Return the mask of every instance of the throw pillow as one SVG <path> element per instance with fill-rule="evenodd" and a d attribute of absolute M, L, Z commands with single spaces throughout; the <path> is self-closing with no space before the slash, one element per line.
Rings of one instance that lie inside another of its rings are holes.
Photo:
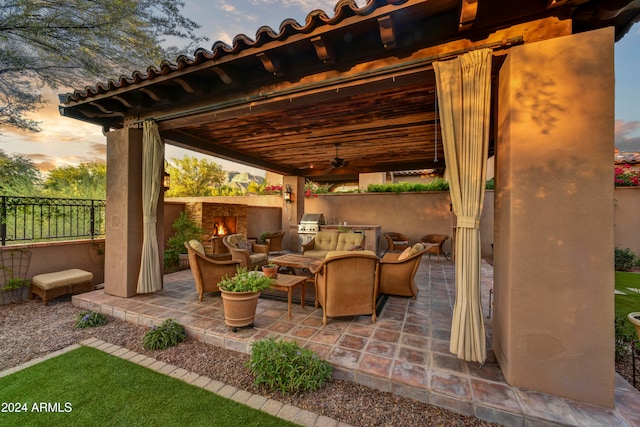
<path fill-rule="evenodd" d="M 251 252 L 252 254 L 252 243 L 249 241 L 240 241 L 235 245 L 239 248 L 238 249 L 248 250 L 250 254 Z"/>
<path fill-rule="evenodd" d="M 398 258 L 398 261 L 401 261 L 410 257 L 412 248 L 410 247 L 408 247 L 402 252 Z"/>
<path fill-rule="evenodd" d="M 195 240 L 190 240 L 188 243 L 190 247 L 200 254 L 204 256 L 205 256 L 205 251 L 203 245 L 198 241 L 194 239 Z"/>
<path fill-rule="evenodd" d="M 424 249 L 424 245 L 421 243 L 416 243 L 411 249 L 409 256 L 411 256 L 423 250 Z"/>

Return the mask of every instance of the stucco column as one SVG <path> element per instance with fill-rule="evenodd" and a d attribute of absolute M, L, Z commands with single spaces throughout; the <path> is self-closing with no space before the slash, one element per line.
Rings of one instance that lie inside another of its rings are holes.
<path fill-rule="evenodd" d="M 512 385 L 612 408 L 614 401 L 614 302 L 613 245 L 614 53 L 614 28 L 599 30 L 511 48 L 499 76 L 498 134 L 495 193 L 494 334 L 493 347 L 507 381 Z"/>
<path fill-rule="evenodd" d="M 142 137 L 143 133 L 141 129 L 126 128 L 107 133 L 107 192 L 106 215 L 105 276 L 105 290 L 107 294 L 124 297 L 130 297 L 136 295 L 137 282 L 140 269 L 142 240 L 143 240 L 142 225 L 142 201 L 141 197 L 142 179 Z M 158 219 L 161 224 L 162 215 L 159 211 Z"/>
<path fill-rule="evenodd" d="M 287 249 L 295 252 L 299 250 L 299 246 L 297 232 L 297 225 L 304 212 L 304 186 L 305 182 L 304 178 L 296 176 L 283 176 L 283 193 L 288 185 L 290 185 L 293 193 L 292 199 L 292 203 L 286 203 L 283 198 L 282 219 L 282 225 L 284 230 L 288 230 L 284 243 Z"/>

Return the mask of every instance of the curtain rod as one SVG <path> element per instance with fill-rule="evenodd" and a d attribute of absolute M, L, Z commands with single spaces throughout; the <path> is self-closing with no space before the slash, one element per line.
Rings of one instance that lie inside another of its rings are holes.
<path fill-rule="evenodd" d="M 316 89 L 330 86 L 337 83 L 346 83 L 356 81 L 365 77 L 373 77 L 387 74 L 393 71 L 404 71 L 426 65 L 429 65 L 436 61 L 448 60 L 465 53 L 481 49 L 489 48 L 495 51 L 500 50 L 524 43 L 523 35 L 503 40 L 461 49 L 443 54 L 437 54 L 409 62 L 390 66 L 357 74 L 349 77 L 339 77 L 322 81 L 317 83 L 312 83 L 290 89 L 253 96 L 209 105 L 164 115 L 138 120 L 132 123 L 137 126 L 147 120 L 159 121 L 163 121 L 175 119 L 197 114 L 202 114 L 225 108 L 240 106 L 249 102 L 264 101 L 279 96 L 291 95 L 312 89 Z"/>

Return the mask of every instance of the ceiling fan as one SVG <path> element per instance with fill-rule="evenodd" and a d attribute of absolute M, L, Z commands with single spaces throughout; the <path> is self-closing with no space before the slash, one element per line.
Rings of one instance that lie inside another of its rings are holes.
<path fill-rule="evenodd" d="M 331 159 L 330 163 L 331 167 L 325 171 L 325 173 L 329 173 L 330 172 L 334 169 L 345 168 L 349 165 L 349 161 L 339 157 L 338 151 L 339 143 L 335 143 L 336 150 L 336 154 L 335 158 Z"/>

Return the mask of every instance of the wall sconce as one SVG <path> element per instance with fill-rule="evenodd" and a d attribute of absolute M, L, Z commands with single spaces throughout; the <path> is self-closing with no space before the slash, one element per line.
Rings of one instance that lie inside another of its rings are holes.
<path fill-rule="evenodd" d="M 170 188 L 170 175 L 166 170 L 168 164 L 165 160 L 165 166 L 163 170 L 163 189 L 165 192 L 169 190 Z"/>
<path fill-rule="evenodd" d="M 283 194 L 284 199 L 287 204 L 292 203 L 292 189 L 290 185 L 288 183 Z"/>

